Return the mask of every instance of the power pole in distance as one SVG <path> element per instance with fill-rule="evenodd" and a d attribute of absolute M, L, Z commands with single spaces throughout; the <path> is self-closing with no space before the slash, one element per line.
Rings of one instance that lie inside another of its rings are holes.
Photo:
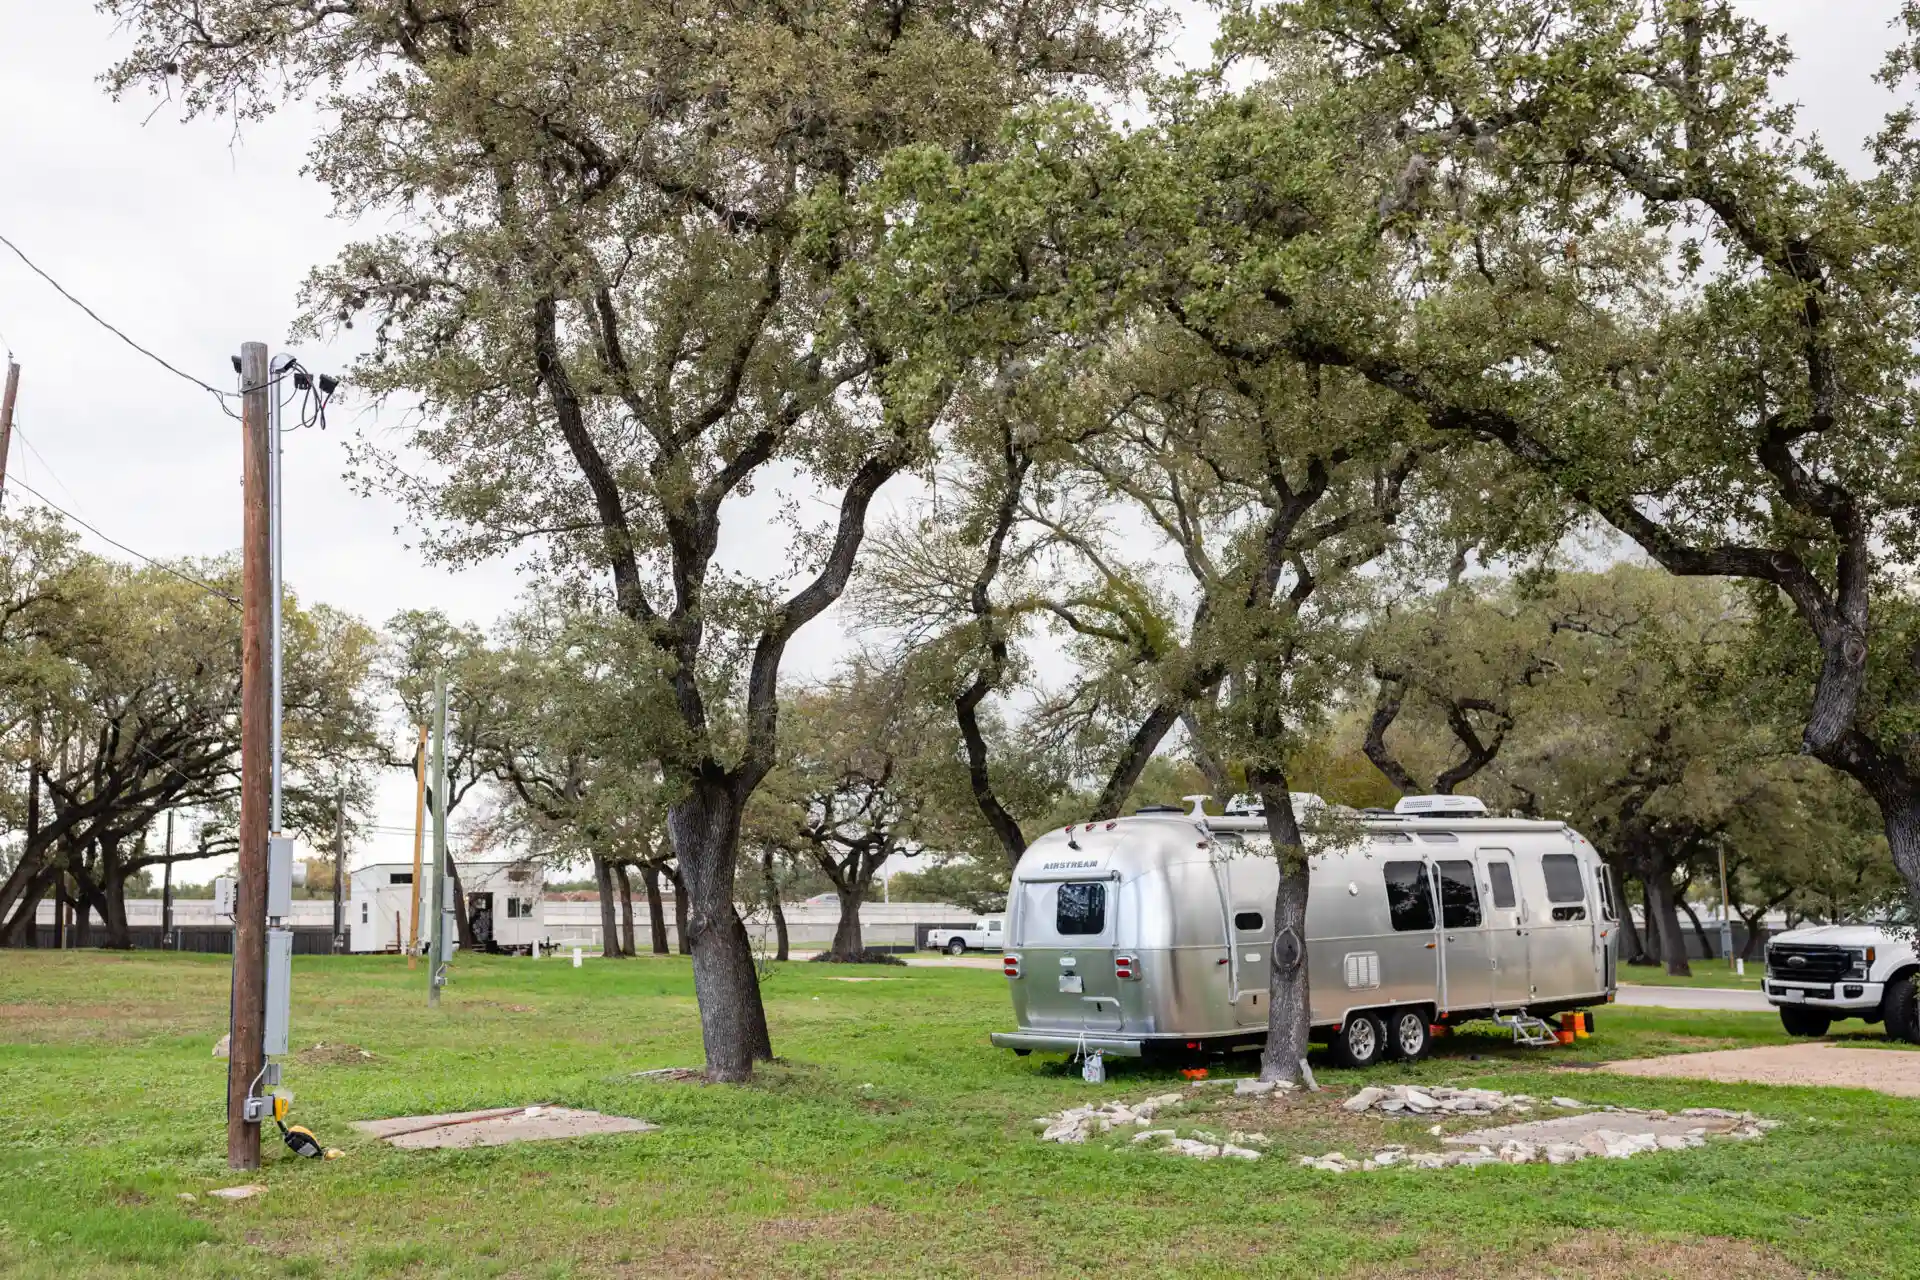
<path fill-rule="evenodd" d="M 0 397 L 0 502 L 4 501 L 4 487 L 20 370 L 18 364 L 8 360 L 4 392 Z"/>
<path fill-rule="evenodd" d="M 334 843 L 333 914 L 332 952 L 339 955 L 344 949 L 344 793 L 336 793 L 336 826 Z"/>
<path fill-rule="evenodd" d="M 163 876 L 162 925 L 161 948 L 166 949 L 173 945 L 173 918 L 174 910 L 171 884 L 174 844 L 174 813 L 170 808 L 167 813 L 166 834 L 166 859 Z"/>
<path fill-rule="evenodd" d="M 234 1169 L 253 1169 L 261 1165 L 260 1125 L 246 1119 L 245 1104 L 264 1068 L 267 883 L 272 724 L 271 693 L 267 668 L 267 621 L 271 613 L 272 543 L 269 515 L 269 400 L 268 347 L 262 342 L 244 343 L 240 359 L 243 400 L 243 498 L 241 784 L 227 1098 L 228 1163 Z"/>

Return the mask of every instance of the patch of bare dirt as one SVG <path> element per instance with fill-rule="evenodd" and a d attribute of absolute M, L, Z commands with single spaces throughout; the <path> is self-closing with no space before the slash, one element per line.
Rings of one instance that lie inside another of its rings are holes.
<path fill-rule="evenodd" d="M 1419 1278 L 1423 1280 L 1505 1280 L 1509 1277 L 1566 1277 L 1584 1280 L 1790 1280 L 1815 1274 L 1792 1264 L 1773 1251 L 1747 1241 L 1710 1237 L 1687 1239 L 1586 1232 L 1557 1238 L 1534 1249 L 1480 1252 L 1442 1260 L 1424 1256 L 1383 1267 L 1363 1269 L 1355 1274 L 1371 1278 Z"/>
<path fill-rule="evenodd" d="M 1896 1096 L 1920 1097 L 1920 1055 L 1890 1053 L 1818 1042 L 1637 1059 L 1606 1064 L 1605 1071 L 1644 1077 L 1701 1079 L 1724 1083 L 1865 1088 Z"/>
<path fill-rule="evenodd" d="M 359 1046 L 350 1044 L 332 1044 L 321 1042 L 301 1051 L 296 1056 L 302 1065 L 319 1066 L 358 1065 L 376 1061 L 376 1054 Z"/>

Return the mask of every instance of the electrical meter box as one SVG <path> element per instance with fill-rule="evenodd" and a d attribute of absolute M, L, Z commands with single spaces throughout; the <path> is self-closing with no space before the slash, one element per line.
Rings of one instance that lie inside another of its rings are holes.
<path fill-rule="evenodd" d="M 291 962 L 294 935 L 290 929 L 267 929 L 264 1038 L 264 1053 L 269 1057 L 287 1054 L 290 1028 Z"/>
<path fill-rule="evenodd" d="M 292 892 L 294 881 L 294 840 L 290 837 L 268 837 L 268 886 L 266 914 L 270 917 L 286 917 L 292 914 Z"/>
<path fill-rule="evenodd" d="M 231 919 L 235 913 L 236 903 L 236 879 L 231 876 L 219 876 L 213 880 L 214 902 L 214 914 L 220 918 Z"/>

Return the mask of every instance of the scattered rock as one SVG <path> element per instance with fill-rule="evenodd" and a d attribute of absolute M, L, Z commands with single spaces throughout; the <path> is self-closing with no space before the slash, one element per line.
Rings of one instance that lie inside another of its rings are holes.
<path fill-rule="evenodd" d="M 1257 1096 L 1272 1093 L 1275 1089 L 1275 1082 L 1255 1079 L 1244 1079 L 1235 1081 L 1235 1094 L 1239 1096 Z"/>
<path fill-rule="evenodd" d="M 1170 1152 L 1198 1159 L 1211 1159 L 1221 1155 L 1221 1147 L 1190 1138 L 1184 1139 L 1177 1138 L 1168 1143 L 1165 1149 Z"/>
<path fill-rule="evenodd" d="M 1130 1139 L 1130 1143 L 1135 1145 L 1150 1141 L 1154 1141 L 1164 1138 L 1172 1138 L 1176 1136 L 1176 1131 L 1172 1129 L 1145 1130 L 1135 1135 Z"/>
<path fill-rule="evenodd" d="M 1345 1110 L 1356 1113 L 1365 1111 L 1390 1097 L 1389 1091 L 1383 1088 L 1370 1086 L 1360 1090 L 1342 1104 Z M 1392 1099 L 1401 1102 L 1404 1106 L 1404 1100 Z"/>
<path fill-rule="evenodd" d="M 188 1192 L 182 1192 L 177 1194 L 176 1198 L 181 1201 L 191 1203 L 197 1202 L 198 1197 L 192 1193 Z"/>
<path fill-rule="evenodd" d="M 211 1196 L 227 1200 L 242 1200 L 265 1194 L 267 1190 L 266 1186 L 255 1184 L 248 1184 L 239 1186 L 217 1189 L 207 1192 Z"/>
<path fill-rule="evenodd" d="M 1556 1096 L 1550 1099 L 1551 1105 L 1565 1109 L 1583 1109 L 1583 1104 L 1577 1100 L 1562 1096 Z"/>
<path fill-rule="evenodd" d="M 1262 1154 L 1258 1151 L 1229 1144 L 1222 1144 L 1219 1149 L 1219 1154 L 1225 1157 L 1256 1161 L 1260 1159 Z"/>
<path fill-rule="evenodd" d="M 677 1081 L 695 1080 L 703 1077 L 703 1073 L 700 1069 L 685 1067 L 665 1067 L 632 1073 L 632 1078 Z"/>

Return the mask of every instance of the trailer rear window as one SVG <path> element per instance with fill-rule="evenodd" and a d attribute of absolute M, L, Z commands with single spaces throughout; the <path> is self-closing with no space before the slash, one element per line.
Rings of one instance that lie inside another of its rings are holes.
<path fill-rule="evenodd" d="M 1397 931 L 1431 931 L 1434 927 L 1434 914 L 1431 888 L 1425 863 L 1416 861 L 1391 861 L 1384 864 L 1383 871 L 1393 928 Z"/>
<path fill-rule="evenodd" d="M 1437 862 L 1441 888 L 1443 923 L 1446 928 L 1476 928 L 1482 920 L 1473 862 L 1461 860 L 1448 860 Z"/>
<path fill-rule="evenodd" d="M 1551 903 L 1584 903 L 1586 896 L 1578 858 L 1569 854 L 1549 854 L 1541 858 L 1548 898 Z"/>
<path fill-rule="evenodd" d="M 1056 912 L 1056 932 L 1060 935 L 1091 935 L 1104 933 L 1106 885 L 1100 882 L 1061 883 L 1058 888 Z"/>

